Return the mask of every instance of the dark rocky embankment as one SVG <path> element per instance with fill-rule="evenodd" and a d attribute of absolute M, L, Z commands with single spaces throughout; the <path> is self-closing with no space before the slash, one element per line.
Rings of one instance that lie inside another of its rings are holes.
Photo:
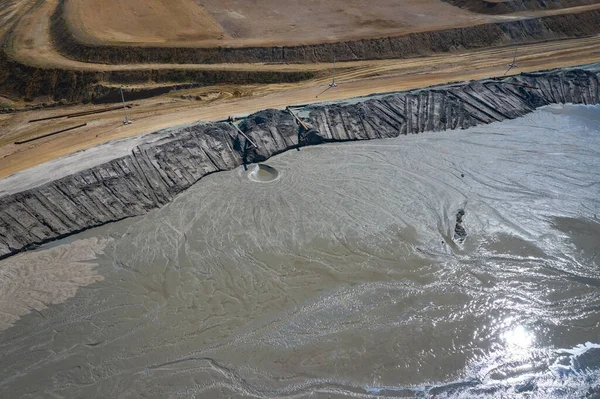
<path fill-rule="evenodd" d="M 517 20 L 459 28 L 415 33 L 400 36 L 332 43 L 292 46 L 264 47 L 218 47 L 212 48 L 190 47 L 165 47 L 87 44 L 80 41 L 73 36 L 63 15 L 63 0 L 61 0 L 52 18 L 51 25 L 51 33 L 56 49 L 67 57 L 81 61 L 112 64 L 167 63 L 189 64 L 194 63 L 254 63 L 258 62 L 279 63 L 300 63 L 331 62 L 334 58 L 339 61 L 404 58 L 428 55 L 460 49 L 475 49 L 530 41 L 553 40 L 565 38 L 582 37 L 600 33 L 600 10 L 595 10 L 530 19 Z"/>
<path fill-rule="evenodd" d="M 301 72 L 213 70 L 194 70 L 176 69 L 170 70 L 156 69 L 148 69 L 113 71 L 83 71 L 35 67 L 22 64 L 9 58 L 4 52 L 0 50 L 0 93 L 11 97 L 15 96 L 28 99 L 34 99 L 38 97 L 49 97 L 56 101 L 65 100 L 70 103 L 75 102 L 86 102 L 101 103 L 115 101 L 120 101 L 120 96 L 115 96 L 115 92 L 108 89 L 102 83 L 122 84 L 169 83 L 173 85 L 180 84 L 193 84 L 197 86 L 207 86 L 219 84 L 248 84 L 291 83 L 313 78 L 315 74 L 309 71 Z M 128 99 L 145 98 L 160 94 L 171 89 L 158 87 L 152 87 L 132 92 Z"/>
<path fill-rule="evenodd" d="M 312 105 L 295 108 L 310 129 L 306 132 L 287 111 L 265 110 L 249 116 L 239 123 L 239 127 L 258 147 L 251 144 L 229 124 L 224 122 L 200 123 L 150 134 L 142 144 L 137 145 L 124 156 L 50 182 L 28 183 L 30 187 L 24 187 L 28 171 L 14 179 L 12 189 L 5 179 L 0 191 L 5 194 L 0 200 L 0 257 L 5 257 L 36 245 L 96 226 L 144 213 L 168 203 L 178 194 L 208 174 L 238 167 L 244 162 L 258 162 L 292 148 L 324 142 L 376 139 L 423 132 L 469 127 L 522 116 L 541 106 L 554 103 L 600 104 L 600 70 L 575 69 L 533 73 L 503 80 L 484 80 L 366 98 L 346 103 Z"/>
<path fill-rule="evenodd" d="M 517 12 L 556 9 L 561 9 L 580 6 L 599 4 L 600 1 L 596 0 L 519 0 L 499 1 L 477 0 L 442 0 L 448 3 L 467 10 L 478 13 L 496 15 L 508 14 Z"/>

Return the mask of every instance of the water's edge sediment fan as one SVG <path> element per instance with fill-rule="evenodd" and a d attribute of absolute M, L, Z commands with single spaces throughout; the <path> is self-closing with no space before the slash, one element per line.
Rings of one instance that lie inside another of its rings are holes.
<path fill-rule="evenodd" d="M 489 79 L 371 97 L 333 104 L 319 104 L 294 107 L 310 130 L 301 128 L 293 116 L 285 110 L 264 110 L 251 115 L 241 121 L 239 127 L 258 147 L 253 146 L 227 122 L 199 123 L 161 133 L 160 139 L 139 145 L 128 155 L 25 191 L 3 196 L 0 200 L 0 258 L 97 226 L 142 214 L 168 203 L 177 195 L 208 174 L 233 169 L 243 164 L 263 161 L 274 155 L 296 147 L 326 142 L 388 138 L 417 133 L 469 127 L 520 117 L 541 106 L 555 103 L 600 104 L 600 69 L 594 67 L 523 74 L 505 81 L 526 85 L 504 84 L 501 80 Z"/>

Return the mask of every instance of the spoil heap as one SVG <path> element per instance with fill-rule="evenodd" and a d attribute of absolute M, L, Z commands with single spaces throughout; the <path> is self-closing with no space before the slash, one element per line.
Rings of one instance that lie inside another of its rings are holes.
<path fill-rule="evenodd" d="M 600 104 L 600 69 L 574 69 L 528 74 L 504 80 L 484 80 L 361 99 L 350 102 L 296 107 L 310 131 L 304 131 L 288 111 L 266 110 L 249 116 L 238 126 L 249 140 L 227 122 L 200 123 L 167 131 L 159 131 L 137 139 L 138 144 L 125 155 L 63 177 L 55 176 L 56 180 L 48 182 L 38 176 L 44 173 L 44 166 L 20 173 L 4 180 L 0 208 L 0 257 L 8 256 L 31 247 L 93 227 L 144 213 L 169 202 L 178 194 L 208 174 L 235 168 L 245 162 L 262 161 L 274 155 L 298 146 L 328 142 L 396 137 L 400 135 L 469 127 L 519 117 L 541 106 L 554 103 Z M 102 149 L 76 154 L 80 161 L 97 156 Z M 127 140 L 120 144 L 128 148 L 134 144 Z M 72 156 L 66 162 L 74 162 Z"/>

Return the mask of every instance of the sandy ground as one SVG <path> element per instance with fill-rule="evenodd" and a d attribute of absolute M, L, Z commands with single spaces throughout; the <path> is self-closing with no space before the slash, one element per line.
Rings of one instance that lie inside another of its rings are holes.
<path fill-rule="evenodd" d="M 287 71 L 312 69 L 311 70 L 324 68 L 323 66 L 307 65 L 281 65 L 247 64 L 156 64 L 111 65 L 88 63 L 78 61 L 67 58 L 57 52 L 54 48 L 50 39 L 49 28 L 49 20 L 57 5 L 58 0 L 48 0 L 33 7 L 20 19 L 11 36 L 9 50 L 12 57 L 25 64 L 50 68 L 55 68 L 100 71 L 123 70 L 157 69 L 228 70 L 280 70 Z M 548 15 L 566 12 L 569 10 L 551 10 L 532 14 L 528 16 Z M 585 10 L 595 8 L 600 8 L 600 4 L 595 6 L 589 6 L 570 9 Z M 526 18 L 525 14 L 520 16 L 498 17 L 493 18 L 507 19 Z M 28 4 L 23 1 L 20 3 L 23 10 Z"/>
<path fill-rule="evenodd" d="M 4 37 L 5 35 L 26 9 L 32 4 L 33 4 L 33 0 L 0 0 L 0 39 Z"/>
<path fill-rule="evenodd" d="M 234 0 L 177 0 L 173 8 L 169 0 L 168 12 L 163 10 L 167 0 L 136 0 L 125 2 L 114 0 L 67 0 L 66 15 L 69 24 L 78 38 L 87 42 L 132 43 L 140 44 L 166 42 L 170 45 L 259 44 L 288 44 L 309 43 L 400 34 L 410 32 L 471 25 L 489 21 L 492 17 L 478 15 L 447 4 L 438 0 L 380 0 L 375 3 L 362 0 L 332 0 L 320 1 L 264 0 L 258 1 Z M 217 42 L 205 39 L 224 39 Z"/>
<path fill-rule="evenodd" d="M 402 60 L 366 61 L 339 64 L 338 87 L 325 93 L 320 98 L 314 98 L 328 84 L 328 78 L 293 84 L 234 87 L 215 87 L 184 91 L 139 102 L 130 112 L 130 116 L 134 121 L 133 125 L 122 126 L 123 113 L 118 111 L 72 119 L 60 119 L 35 123 L 26 123 L 31 119 L 104 107 L 98 106 L 81 106 L 50 110 L 25 112 L 0 117 L 0 178 L 65 155 L 115 139 L 122 138 L 201 120 L 218 120 L 233 115 L 242 115 L 268 108 L 282 108 L 289 105 L 328 100 L 336 100 L 371 94 L 412 89 L 436 84 L 495 76 L 502 76 L 506 70 L 506 64 L 512 60 L 514 48 L 507 47 L 472 52 L 447 54 L 429 57 Z M 521 46 L 517 60 L 518 68 L 513 69 L 512 73 L 591 63 L 600 60 L 600 37 L 558 41 Z M 194 95 L 217 90 L 230 93 L 237 91 L 244 93 L 244 97 L 222 96 L 225 100 L 210 103 L 179 99 L 179 95 Z M 38 135 L 77 125 L 87 121 L 88 126 L 74 131 L 22 145 L 12 144 L 15 140 Z M 322 68 L 331 66 L 318 65 Z"/>
<path fill-rule="evenodd" d="M 0 265 L 0 332 L 12 326 L 21 316 L 33 312 L 40 312 L 50 305 L 60 303 L 75 295 L 79 287 L 89 285 L 104 278 L 94 271 L 94 264 L 90 262 L 104 249 L 108 242 L 106 239 L 91 238 L 77 241 L 69 245 L 63 245 L 45 250 L 18 255 L 3 261 Z"/>
<path fill-rule="evenodd" d="M 165 7 L 165 0 L 133 0 L 128 2 L 89 0 L 67 0 L 66 15 L 69 25 L 78 39 L 90 43 L 98 43 L 175 46 L 255 46 L 308 44 L 400 35 L 409 33 L 461 27 L 501 21 L 582 10 L 586 7 L 600 7 L 600 5 L 568 8 L 556 10 L 525 12 L 501 16 L 479 14 L 453 6 L 439 0 L 380 0 L 375 3 L 362 0 L 336 0 L 299 2 L 290 0 L 264 0 L 251 2 L 243 0 L 195 0 L 199 5 L 194 5 L 191 0 L 177 0 L 174 6 Z"/>
<path fill-rule="evenodd" d="M 142 41 L 150 43 L 197 41 L 224 38 L 225 34 L 218 22 L 203 8 L 198 6 L 193 0 L 130 0 L 126 1 L 116 0 L 77 0 L 65 2 L 65 15 L 76 36 L 87 41 L 127 43 Z"/>
<path fill-rule="evenodd" d="M 222 70 L 226 69 L 235 70 L 298 70 L 299 66 L 291 65 L 237 64 L 149 64 L 127 65 L 111 65 L 88 63 L 78 61 L 67 58 L 57 52 L 52 44 L 49 29 L 49 20 L 57 5 L 59 0 L 47 0 L 38 7 L 34 7 L 23 16 L 16 26 L 10 38 L 9 52 L 13 58 L 25 64 L 49 68 L 56 68 L 97 71 L 155 69 L 189 69 Z"/>
<path fill-rule="evenodd" d="M 233 87 L 215 87 L 176 93 L 193 96 L 202 95 L 215 101 L 192 101 L 180 99 L 173 95 L 142 101 L 130 112 L 135 124 L 122 127 L 122 113 L 116 112 L 74 119 L 62 119 L 31 124 L 26 121 L 35 118 L 65 113 L 65 109 L 19 113 L 15 115 L 0 115 L 0 178 L 48 161 L 114 139 L 154 131 L 158 129 L 196 121 L 221 119 L 233 114 L 245 114 L 269 107 L 283 108 L 287 105 L 316 101 L 315 97 L 327 83 L 328 77 L 298 84 Z M 434 84 L 502 75 L 513 54 L 513 48 L 498 48 L 465 53 L 454 53 L 414 59 L 352 62 L 339 64 L 339 87 L 324 94 L 319 100 L 340 99 L 376 93 L 411 89 Z M 150 68 L 154 69 L 267 70 L 317 70 L 328 76 L 331 65 L 323 64 L 289 65 L 239 64 L 187 65 L 157 64 L 129 65 L 90 64 L 68 59 L 57 53 L 51 44 L 48 27 L 48 21 L 57 4 L 57 0 L 47 0 L 33 6 L 18 23 L 13 33 L 10 49 L 11 55 L 23 63 L 48 67 L 82 70 L 117 70 Z M 594 37 L 521 46 L 517 69 L 513 73 L 594 62 L 600 60 L 600 38 Z M 13 145 L 15 140 L 51 132 L 76 125 L 87 121 L 88 127 L 24 145 Z M 21 1 L 12 3 L 15 10 L 22 12 L 34 2 Z M 73 112 L 96 108 L 92 106 L 69 107 Z M 405 4 L 405 10 L 417 10 L 414 0 Z M 554 10 L 537 13 L 535 15 L 562 13 L 566 10 Z M 228 1 L 225 6 L 233 9 L 238 6 L 236 1 Z M 213 0 L 203 3 L 209 11 Z M 524 15 L 494 18 L 524 18 Z"/>

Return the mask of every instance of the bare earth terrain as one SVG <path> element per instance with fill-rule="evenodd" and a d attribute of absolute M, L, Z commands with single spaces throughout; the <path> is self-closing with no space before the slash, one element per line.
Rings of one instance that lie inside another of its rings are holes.
<path fill-rule="evenodd" d="M 600 53 L 600 0 L 0 0 L 0 397 L 406 397 L 500 397 L 504 391 L 516 397 L 589 397 L 600 392 L 598 241 L 598 112 Z M 408 92 L 361 101 L 352 98 L 401 91 Z M 358 145 L 358 139 L 383 139 Z M 318 102 L 334 103 L 292 108 Z"/>
<path fill-rule="evenodd" d="M 66 0 L 65 17 L 70 30 L 80 42 L 95 44 L 122 44 L 174 46 L 246 46 L 295 45 L 354 40 L 463 27 L 567 12 L 600 6 L 596 1 L 575 2 L 573 7 L 558 8 L 518 9 L 508 15 L 489 15 L 464 9 L 439 0 L 419 0 L 366 2 L 362 0 L 337 0 L 296 2 L 289 0 L 264 0 L 256 3 L 240 0 L 196 0 L 198 6 L 190 0 L 179 0 L 166 4 L 165 0 L 131 1 Z"/>
<path fill-rule="evenodd" d="M 558 9 L 598 3 L 598 0 L 552 0 L 548 1 L 530 0 L 443 0 L 448 3 L 464 9 L 480 13 L 489 14 L 507 14 L 522 11 L 527 11 L 545 9 Z"/>
<path fill-rule="evenodd" d="M 181 42 L 223 38 L 225 34 L 219 24 L 204 8 L 200 7 L 192 0 L 131 0 L 127 1 L 111 0 L 98 1 L 94 0 L 81 0 L 79 1 L 67 1 L 65 9 L 69 21 L 75 29 L 82 37 L 92 41 L 111 42 L 137 42 L 142 41 L 150 43 Z"/>
<path fill-rule="evenodd" d="M 347 98 L 377 93 L 414 89 L 429 85 L 503 75 L 514 52 L 514 47 L 494 49 L 402 60 L 370 61 L 350 62 L 339 65 L 338 77 L 339 87 L 316 98 L 330 80 L 329 76 L 331 65 L 299 65 L 295 68 L 322 68 L 327 76 L 311 81 L 293 84 L 212 87 L 177 92 L 163 96 L 138 102 L 129 113 L 135 124 L 122 126 L 123 113 L 119 111 L 70 119 L 58 119 L 35 123 L 27 123 L 30 119 L 101 108 L 106 106 L 81 106 L 52 110 L 23 112 L 0 118 L 0 177 L 4 177 L 47 161 L 118 138 L 127 137 L 200 120 L 218 120 L 233 115 L 241 115 L 267 108 L 283 108 L 288 105 Z M 600 59 L 600 38 L 594 37 L 528 45 L 522 47 L 518 58 L 519 68 L 511 72 L 515 73 L 595 62 Z M 13 141 L 43 134 L 79 124 L 85 122 L 89 123 L 85 128 L 21 145 L 15 145 Z M 208 93 L 217 93 L 215 102 L 198 101 L 179 98 L 183 95 L 192 97 Z"/>
<path fill-rule="evenodd" d="M 282 108 L 289 105 L 417 88 L 435 84 L 503 75 L 514 52 L 514 47 L 499 47 L 476 51 L 456 50 L 449 53 L 410 59 L 338 63 L 339 87 L 315 98 L 329 82 L 332 64 L 327 63 L 305 64 L 105 64 L 84 62 L 69 58 L 56 50 L 50 32 L 50 21 L 59 0 L 31 1 L 0 1 L 0 16 L 5 23 L 0 27 L 2 36 L 15 24 L 4 49 L 10 58 L 25 65 L 71 71 L 209 70 L 214 71 L 313 71 L 318 77 L 309 81 L 290 84 L 235 85 L 227 84 L 178 92 L 147 100 L 137 101 L 130 114 L 135 124 L 122 126 L 123 113 L 117 111 L 71 119 L 58 119 L 37 123 L 27 123 L 31 119 L 104 107 L 85 105 L 66 108 L 22 112 L 0 116 L 0 178 L 58 157 L 111 140 L 201 120 L 215 120 L 271 107 Z M 292 44 L 337 41 L 408 33 L 580 12 L 600 8 L 596 3 L 559 8 L 517 12 L 506 15 L 489 15 L 478 13 L 438 0 L 379 1 L 376 6 L 363 0 L 341 0 L 294 2 L 288 0 L 249 2 L 238 0 L 179 0 L 168 2 L 164 0 L 132 1 L 67 0 L 65 14 L 72 31 L 79 40 L 94 43 L 173 46 L 229 46 Z M 510 73 L 517 73 L 600 61 L 600 37 L 593 37 L 535 43 L 520 46 L 516 68 Z M 19 145 L 13 142 L 71 127 L 82 123 L 88 126 L 70 132 Z M 17 98 L 0 97 L 0 105 L 13 107 L 24 104 Z M 141 85 L 158 86 L 156 82 L 149 81 Z M 120 83 L 100 82 L 107 85 Z"/>
<path fill-rule="evenodd" d="M 115 43 L 154 44 L 161 42 L 167 45 L 264 45 L 299 44 L 386 36 L 418 31 L 467 26 L 491 21 L 494 17 L 479 15 L 436 0 L 383 0 L 375 2 L 360 0 L 295 1 L 281 0 L 248 1 L 240 0 L 197 0 L 197 5 L 191 0 L 178 0 L 173 2 L 164 0 L 129 1 L 67 0 L 65 12 L 69 26 L 79 40 L 90 43 Z"/>

